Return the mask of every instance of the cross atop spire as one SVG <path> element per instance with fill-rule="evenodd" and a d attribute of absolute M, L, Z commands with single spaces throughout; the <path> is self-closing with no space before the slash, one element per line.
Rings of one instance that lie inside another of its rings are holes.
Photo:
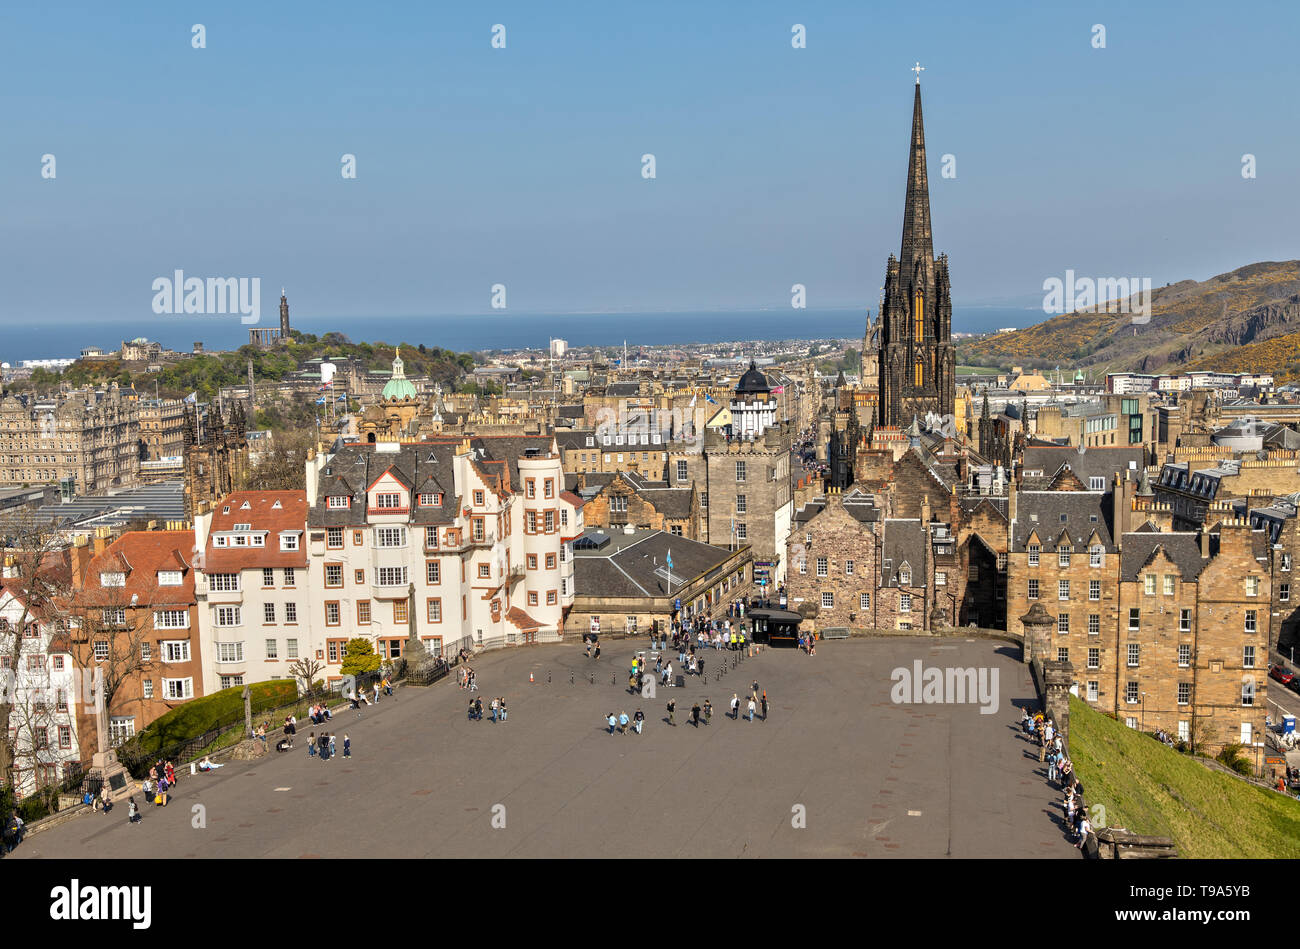
<path fill-rule="evenodd" d="M 920 73 L 927 68 L 920 65 L 919 61 L 917 61 L 910 71 L 913 71 L 916 75 L 916 84 L 919 85 L 920 81 Z"/>

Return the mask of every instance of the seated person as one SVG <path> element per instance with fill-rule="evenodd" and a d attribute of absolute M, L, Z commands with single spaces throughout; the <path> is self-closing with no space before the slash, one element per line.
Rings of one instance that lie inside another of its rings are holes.
<path fill-rule="evenodd" d="M 201 771 L 211 771 L 223 766 L 220 764 L 214 763 L 210 760 L 210 756 L 205 756 L 199 763 L 197 768 Z"/>

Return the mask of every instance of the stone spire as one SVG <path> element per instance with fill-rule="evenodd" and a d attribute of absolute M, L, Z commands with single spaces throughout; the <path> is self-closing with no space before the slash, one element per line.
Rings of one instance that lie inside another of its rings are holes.
<path fill-rule="evenodd" d="M 286 340 L 290 337 L 289 309 L 284 289 L 283 287 L 280 302 L 280 329 L 281 337 Z"/>
<path fill-rule="evenodd" d="M 921 91 L 918 78 L 914 98 L 914 106 L 900 260 L 905 267 L 918 257 L 928 261 L 934 259 L 930 212 L 927 166 L 922 112 Z"/>

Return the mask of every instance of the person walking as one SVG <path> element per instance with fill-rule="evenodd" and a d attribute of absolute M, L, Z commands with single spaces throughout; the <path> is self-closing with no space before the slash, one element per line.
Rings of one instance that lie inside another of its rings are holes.
<path fill-rule="evenodd" d="M 347 758 L 351 758 L 350 745 L 350 737 L 345 733 L 343 745 L 343 757 Z"/>
<path fill-rule="evenodd" d="M 666 707 L 668 714 L 668 724 L 669 724 L 675 727 L 675 722 L 674 718 L 675 714 L 675 700 L 669 700 Z"/>
<path fill-rule="evenodd" d="M 336 736 L 331 732 L 329 743 L 330 757 L 333 758 L 336 754 Z"/>
<path fill-rule="evenodd" d="M 768 717 L 768 698 L 765 690 L 763 690 L 761 700 L 762 717 L 765 723 Z"/>
<path fill-rule="evenodd" d="M 308 752 L 309 756 L 317 756 L 317 739 L 313 730 L 309 735 L 309 739 Z"/>
<path fill-rule="evenodd" d="M 748 701 L 747 709 L 748 711 L 748 719 L 752 724 L 756 708 L 755 700 L 751 697 Z"/>
<path fill-rule="evenodd" d="M 698 729 L 700 724 L 701 706 L 697 701 L 692 707 L 691 713 L 692 715 L 692 722 L 695 728 Z"/>
<path fill-rule="evenodd" d="M 614 735 L 617 724 L 617 720 L 615 714 L 611 712 L 606 715 L 606 723 L 609 729 L 609 735 Z"/>
<path fill-rule="evenodd" d="M 498 700 L 494 697 L 490 704 L 490 713 L 489 720 L 495 723 L 497 719 Z"/>
<path fill-rule="evenodd" d="M 498 715 L 499 715 L 498 722 L 505 722 L 508 714 L 506 703 L 503 696 L 499 698 Z"/>
<path fill-rule="evenodd" d="M 706 697 L 704 701 L 703 711 L 705 724 L 707 725 L 711 724 L 712 708 L 710 700 Z"/>
<path fill-rule="evenodd" d="M 626 735 L 627 733 L 630 720 L 624 709 L 619 715 L 619 729 L 620 733 Z"/>
<path fill-rule="evenodd" d="M 597 642 L 594 651 L 592 659 L 597 661 L 600 657 L 601 650 L 599 642 Z"/>
<path fill-rule="evenodd" d="M 734 693 L 730 702 L 731 711 L 733 720 L 738 720 L 739 710 L 739 702 L 738 693 Z"/>
<path fill-rule="evenodd" d="M 641 734 L 644 720 L 644 712 L 638 707 L 633 717 L 635 730 L 639 734 Z"/>

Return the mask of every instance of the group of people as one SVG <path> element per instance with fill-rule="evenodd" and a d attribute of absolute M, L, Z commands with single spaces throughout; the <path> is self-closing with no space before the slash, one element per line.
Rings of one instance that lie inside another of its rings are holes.
<path fill-rule="evenodd" d="M 329 708 L 323 702 L 312 706 L 309 710 L 309 719 L 313 725 L 318 725 L 323 724 L 332 718 L 332 714 Z"/>
<path fill-rule="evenodd" d="M 101 783 L 98 793 L 92 792 L 89 788 L 83 793 L 82 803 L 91 806 L 93 811 L 107 813 L 113 808 L 113 803 L 109 795 L 107 784 Z"/>
<path fill-rule="evenodd" d="M 146 803 L 151 803 L 156 806 L 166 806 L 170 799 L 170 793 L 177 786 L 177 781 L 174 766 L 171 762 L 160 760 L 150 768 L 148 775 L 142 785 L 142 791 Z"/>
<path fill-rule="evenodd" d="M 323 762 L 328 760 L 337 755 L 336 735 L 323 731 L 319 737 L 313 731 L 309 736 L 308 757 L 319 756 Z M 350 737 L 346 733 L 343 737 L 343 758 L 351 757 Z"/>
<path fill-rule="evenodd" d="M 815 634 L 801 632 L 799 636 L 799 647 L 806 655 L 810 657 L 815 655 L 815 648 L 816 638 Z"/>
<path fill-rule="evenodd" d="M 489 704 L 490 718 L 494 723 L 506 721 L 508 716 L 508 708 L 504 697 L 494 697 Z M 483 717 L 483 704 L 480 696 L 469 701 L 468 712 L 468 721 L 481 721 Z"/>
<path fill-rule="evenodd" d="M 584 636 L 585 656 L 590 659 L 599 660 L 601 649 L 598 639 L 593 635 Z"/>
<path fill-rule="evenodd" d="M 641 734 L 645 717 L 641 709 L 639 707 L 630 718 L 625 710 L 616 715 L 611 712 L 604 717 L 611 736 L 616 730 L 623 734 L 627 734 L 630 728 Z"/>
<path fill-rule="evenodd" d="M 1040 762 L 1046 764 L 1046 775 L 1050 784 L 1054 784 L 1063 794 L 1062 805 L 1070 838 L 1076 847 L 1091 856 L 1096 856 L 1096 839 L 1090 836 L 1092 831 L 1083 794 L 1083 785 L 1075 773 L 1073 764 L 1066 754 L 1063 740 L 1053 719 L 1040 711 L 1032 714 L 1026 708 L 1022 713 L 1021 726 L 1028 740 L 1038 745 Z"/>
<path fill-rule="evenodd" d="M 283 728 L 283 737 L 277 744 L 277 751 L 282 752 L 286 752 L 293 749 L 294 745 L 294 737 L 296 734 L 296 717 L 292 715 L 285 717 Z"/>
<path fill-rule="evenodd" d="M 460 689 L 468 691 L 477 691 L 478 688 L 475 670 L 463 665 L 459 673 Z"/>
<path fill-rule="evenodd" d="M 746 699 L 747 718 L 752 723 L 756 710 L 761 707 L 763 721 L 767 720 L 769 707 L 767 694 L 765 689 L 760 690 L 759 683 L 755 680 L 752 684 L 751 690 Z M 732 720 L 739 720 L 742 700 L 737 693 L 733 693 L 730 704 Z"/>

